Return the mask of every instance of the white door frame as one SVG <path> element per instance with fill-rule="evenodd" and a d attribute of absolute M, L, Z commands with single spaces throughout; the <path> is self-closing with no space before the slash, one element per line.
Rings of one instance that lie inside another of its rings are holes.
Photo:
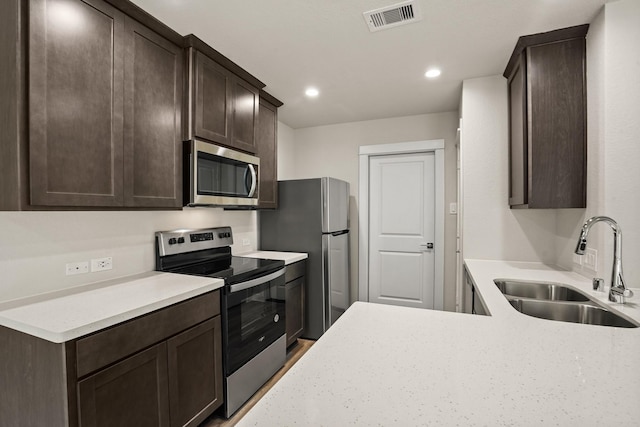
<path fill-rule="evenodd" d="M 371 156 L 431 152 L 435 154 L 435 239 L 434 243 L 435 255 L 434 309 L 443 310 L 444 306 L 444 175 L 444 139 L 420 141 L 363 146 L 359 147 L 359 247 L 359 282 L 358 301 L 369 301 L 369 166 Z"/>

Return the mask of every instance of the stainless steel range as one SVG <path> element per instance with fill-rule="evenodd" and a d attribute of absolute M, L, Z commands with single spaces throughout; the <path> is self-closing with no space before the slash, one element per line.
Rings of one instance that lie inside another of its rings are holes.
<path fill-rule="evenodd" d="M 278 370 L 284 365 L 286 357 L 284 280 L 284 262 L 280 261 L 232 256 L 230 245 L 234 242 L 230 226 L 206 229 L 165 231 L 156 233 L 156 270 L 175 273 L 221 278 L 225 282 L 221 299 L 225 404 L 225 416 L 229 417 L 238 409 Z"/>

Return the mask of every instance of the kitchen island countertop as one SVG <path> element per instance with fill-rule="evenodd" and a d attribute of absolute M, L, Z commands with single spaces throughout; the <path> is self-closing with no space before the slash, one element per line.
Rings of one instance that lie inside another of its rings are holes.
<path fill-rule="evenodd" d="M 467 260 L 466 265 L 491 315 L 484 316 L 356 302 L 241 420 L 238 426 L 276 426 L 293 425 L 316 426 L 378 425 L 385 426 L 442 425 L 557 425 L 569 426 L 638 425 L 640 421 L 640 364 L 635 360 L 640 351 L 640 328 L 630 329 L 577 324 L 533 318 L 515 311 L 493 283 L 494 278 L 531 279 L 561 282 L 582 289 L 598 299 L 606 301 L 606 294 L 592 292 L 589 280 L 577 274 L 537 263 Z M 636 320 L 640 320 L 639 297 L 638 292 L 625 306 L 614 304 L 613 308 Z"/>
<path fill-rule="evenodd" d="M 222 287 L 225 284 L 223 280 L 154 271 L 91 284 L 7 302 L 0 304 L 0 325 L 56 343 L 62 343 L 100 330 Z"/>

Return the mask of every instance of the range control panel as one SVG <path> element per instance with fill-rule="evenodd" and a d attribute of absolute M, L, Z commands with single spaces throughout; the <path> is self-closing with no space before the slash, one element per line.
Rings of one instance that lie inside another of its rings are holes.
<path fill-rule="evenodd" d="M 212 241 L 214 240 L 214 236 L 213 232 L 205 232 L 201 233 L 194 233 L 189 235 L 191 243 L 192 242 L 201 242 Z M 227 234 L 225 233 L 219 233 L 222 234 Z"/>
<path fill-rule="evenodd" d="M 215 228 L 191 230 L 183 230 L 163 231 L 155 233 L 158 250 L 158 254 L 161 256 L 171 255 L 196 251 L 204 249 L 208 249 L 229 246 L 233 244 L 233 239 L 231 227 L 219 227 Z"/>

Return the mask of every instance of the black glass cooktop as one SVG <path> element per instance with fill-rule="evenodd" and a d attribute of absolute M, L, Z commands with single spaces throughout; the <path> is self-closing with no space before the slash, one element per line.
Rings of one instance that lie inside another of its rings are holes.
<path fill-rule="evenodd" d="M 267 275 L 284 267 L 284 261 L 242 257 L 236 256 L 232 256 L 224 258 L 201 262 L 190 265 L 184 265 L 173 272 L 178 273 L 218 278 L 224 279 L 226 284 L 232 284 L 242 282 Z"/>

